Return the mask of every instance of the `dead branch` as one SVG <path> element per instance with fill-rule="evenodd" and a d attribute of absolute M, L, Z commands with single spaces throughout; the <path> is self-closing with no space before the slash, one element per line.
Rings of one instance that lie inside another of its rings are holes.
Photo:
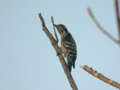
<path fill-rule="evenodd" d="M 61 51 L 59 46 L 58 46 L 57 42 L 53 36 L 49 31 L 46 26 L 43 18 L 41 14 L 39 14 L 39 17 L 41 21 L 42 27 L 43 30 L 49 39 L 51 43 L 57 54 L 60 53 L 60 55 L 58 55 L 59 59 L 64 71 L 71 86 L 73 90 L 78 90 L 77 86 L 76 86 L 75 82 L 72 77 L 71 73 L 69 71 L 66 63 L 63 56 L 60 51 Z"/>
<path fill-rule="evenodd" d="M 118 0 L 114 0 L 115 11 L 116 13 L 116 18 L 118 30 L 118 37 L 120 41 L 120 20 L 119 16 L 120 18 L 119 11 L 119 7 Z"/>
<path fill-rule="evenodd" d="M 59 40 L 58 39 L 55 27 L 53 16 L 51 16 L 51 21 L 53 25 L 54 34 L 57 42 L 57 44 Z"/>
<path fill-rule="evenodd" d="M 120 84 L 116 82 L 111 80 L 100 73 L 99 73 L 91 68 L 85 65 L 83 65 L 79 66 L 90 74 L 99 79 L 103 81 L 108 84 L 120 89 Z"/>
<path fill-rule="evenodd" d="M 88 9 L 88 13 L 91 18 L 96 25 L 103 34 L 105 35 L 114 42 L 118 45 L 120 46 L 120 44 L 118 40 L 116 39 L 109 33 L 102 27 L 93 14 L 91 9 L 89 7 Z"/>

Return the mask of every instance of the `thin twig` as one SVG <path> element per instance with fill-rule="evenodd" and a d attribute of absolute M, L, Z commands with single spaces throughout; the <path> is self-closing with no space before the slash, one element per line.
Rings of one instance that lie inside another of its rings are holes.
<path fill-rule="evenodd" d="M 86 65 L 81 65 L 80 67 L 86 71 L 90 74 L 99 79 L 110 85 L 111 85 L 117 88 L 120 88 L 120 84 L 117 82 L 111 80 L 100 73 L 99 73 Z"/>
<path fill-rule="evenodd" d="M 88 13 L 91 18 L 94 22 L 101 32 L 109 38 L 118 45 L 120 46 L 119 42 L 117 41 L 119 40 L 117 40 L 109 33 L 102 27 L 93 14 L 91 9 L 89 7 L 88 9 Z"/>
<path fill-rule="evenodd" d="M 39 14 L 39 17 L 41 21 L 43 30 L 49 39 L 57 54 L 58 53 L 61 53 L 60 50 L 61 52 L 60 48 L 57 43 L 55 39 L 51 33 L 49 31 L 46 26 L 43 18 L 41 14 Z M 59 59 L 64 71 L 71 86 L 73 90 L 78 90 L 77 86 L 76 86 L 75 82 L 72 77 L 71 73 L 69 71 L 66 63 L 62 54 L 61 54 L 57 56 L 59 57 Z"/>
<path fill-rule="evenodd" d="M 118 0 L 114 0 L 114 3 L 116 15 L 117 24 L 118 30 L 118 37 L 120 41 L 120 20 L 119 16 L 120 18 L 119 11 L 119 5 Z"/>
<path fill-rule="evenodd" d="M 53 16 L 51 16 L 51 21 L 53 25 L 53 28 L 55 36 L 57 42 L 57 44 L 59 40 L 58 39 L 55 27 Z"/>

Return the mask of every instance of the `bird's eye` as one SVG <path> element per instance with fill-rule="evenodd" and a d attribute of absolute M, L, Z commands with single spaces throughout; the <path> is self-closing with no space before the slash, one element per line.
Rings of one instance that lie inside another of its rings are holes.
<path fill-rule="evenodd" d="M 63 32 L 63 30 L 60 30 L 61 35 Z"/>

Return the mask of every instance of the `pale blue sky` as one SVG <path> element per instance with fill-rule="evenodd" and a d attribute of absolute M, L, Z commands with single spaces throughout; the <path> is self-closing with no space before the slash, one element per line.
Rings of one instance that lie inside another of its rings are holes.
<path fill-rule="evenodd" d="M 90 18 L 87 13 L 87 7 L 91 7 L 94 13 L 105 29 L 117 38 L 117 31 L 115 21 L 114 7 L 113 0 L 55 0 L 1 0 L 0 3 L 0 43 L 1 41 L 0 48 L 0 90 L 71 90 L 71 88 L 60 64 L 57 56 L 48 39 L 42 30 L 40 21 L 38 17 L 38 13 L 41 12 L 45 18 L 46 23 L 50 31 L 52 32 L 52 25 L 50 21 L 50 16 L 54 16 L 55 23 L 59 24 L 61 23 L 66 25 L 66 26 L 73 35 L 76 41 L 78 50 L 78 57 L 76 63 L 76 69 L 72 70 L 72 74 L 75 80 L 79 90 L 116 90 L 116 88 L 104 83 L 90 75 L 86 72 L 84 70 L 80 69 L 80 65 L 88 65 L 92 67 L 96 70 L 100 72 L 114 80 L 120 82 L 120 77 L 119 79 L 120 73 L 119 71 L 120 67 L 120 48 L 112 41 L 102 34 Z"/>

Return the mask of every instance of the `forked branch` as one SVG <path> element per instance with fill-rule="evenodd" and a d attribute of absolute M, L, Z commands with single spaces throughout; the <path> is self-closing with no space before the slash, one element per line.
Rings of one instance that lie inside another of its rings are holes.
<path fill-rule="evenodd" d="M 42 27 L 43 30 L 49 39 L 51 43 L 57 54 L 59 53 L 61 55 L 58 55 L 60 62 L 66 75 L 71 87 L 72 87 L 73 90 L 78 90 L 77 85 L 76 87 L 75 81 L 74 81 L 72 76 L 68 69 L 68 68 L 63 56 L 60 51 L 61 51 L 59 46 L 58 45 L 58 44 L 56 40 L 53 36 L 49 31 L 45 24 L 44 20 L 41 14 L 39 14 L 39 17 L 41 21 Z M 53 22 L 52 21 L 52 23 L 53 23 Z"/>
<path fill-rule="evenodd" d="M 99 73 L 91 68 L 85 65 L 83 65 L 79 66 L 90 74 L 99 79 L 105 82 L 106 83 L 111 85 L 115 87 L 120 89 L 120 84 L 116 82 L 111 80 L 100 73 Z"/>
<path fill-rule="evenodd" d="M 118 40 L 116 39 L 109 33 L 102 27 L 93 14 L 91 9 L 89 7 L 88 9 L 88 13 L 91 18 L 96 25 L 103 34 L 105 35 L 114 42 L 118 45 L 120 46 L 120 44 Z"/>

